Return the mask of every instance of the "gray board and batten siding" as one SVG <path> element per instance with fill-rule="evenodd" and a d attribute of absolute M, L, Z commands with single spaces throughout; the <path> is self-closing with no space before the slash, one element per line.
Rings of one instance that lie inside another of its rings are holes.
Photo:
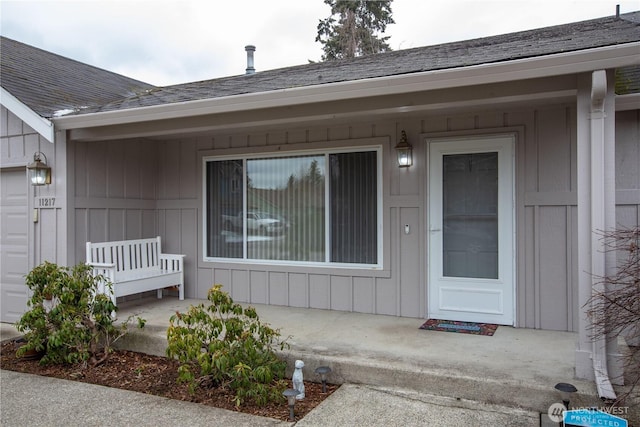
<path fill-rule="evenodd" d="M 405 129 L 413 142 L 421 135 L 478 131 L 484 129 L 517 129 L 517 270 L 516 299 L 517 325 L 523 327 L 575 331 L 577 319 L 575 299 L 576 285 L 575 106 L 570 104 L 515 110 L 428 116 L 409 121 L 391 121 L 338 126 L 242 133 L 162 140 L 134 140 L 69 143 L 69 157 L 75 166 L 68 176 L 72 186 L 75 253 L 65 254 L 66 248 L 59 245 L 36 245 L 37 259 L 82 261 L 85 241 L 115 240 L 163 235 L 166 251 L 187 254 L 185 275 L 187 297 L 203 298 L 212 283 L 221 283 L 240 301 L 417 317 L 426 316 L 426 274 L 425 207 L 426 177 L 420 166 L 426 154 L 422 143 L 414 144 L 416 167 L 406 171 L 395 168 L 390 137 L 399 128 Z M 390 177 L 384 196 L 384 261 L 389 271 L 373 273 L 324 269 L 276 268 L 261 265 L 216 265 L 202 261 L 200 176 L 198 166 L 202 152 L 293 144 L 319 143 L 330 148 L 338 141 L 368 139 L 386 139 L 384 170 Z M 640 136 L 638 110 L 616 113 L 616 172 L 617 222 L 625 227 L 640 224 Z M 37 149 L 44 151 L 50 160 L 57 161 L 56 151 L 64 148 L 45 141 L 9 111 L 2 107 L 2 154 L 3 174 L 24 174 L 23 166 Z M 58 208 L 40 210 L 38 233 L 63 232 L 66 223 Z M 417 223 L 419 232 L 408 235 L 400 232 L 402 224 Z M 37 188 L 42 192 L 53 192 L 54 188 Z M 36 236 L 36 242 L 53 240 Z M 64 184 L 57 178 L 51 186 Z"/>
<path fill-rule="evenodd" d="M 285 305 L 413 317 L 427 316 L 426 174 L 424 168 L 426 149 L 420 135 L 492 133 L 516 133 L 516 198 L 517 250 L 516 319 L 519 327 L 574 331 L 577 327 L 576 168 L 576 111 L 573 103 L 532 108 L 432 115 L 399 121 L 391 120 L 342 125 L 225 133 L 181 138 L 70 143 L 70 157 L 74 159 L 75 237 L 76 259 L 81 260 L 85 241 L 114 240 L 162 235 L 166 251 L 186 254 L 185 268 L 186 294 L 187 298 L 204 298 L 211 284 L 222 283 L 237 301 L 261 304 Z M 347 143 L 366 143 L 383 141 L 385 183 L 383 198 L 384 268 L 375 271 L 321 267 L 290 267 L 264 264 L 204 262 L 202 250 L 202 232 L 201 159 L 204 154 L 249 151 L 253 148 L 286 150 L 288 146 L 310 145 L 330 148 Z M 640 161 L 637 111 L 626 111 L 617 116 L 617 186 L 621 201 L 618 205 L 618 222 L 632 226 L 640 221 L 640 179 L 637 166 Z M 399 129 L 405 129 L 414 145 L 415 166 L 406 171 L 395 167 L 392 137 Z M 414 224 L 416 231 L 408 235 L 401 232 L 403 224 Z"/>
<path fill-rule="evenodd" d="M 41 259 L 66 265 L 68 252 L 67 240 L 57 236 L 64 236 L 67 230 L 66 211 L 63 207 L 66 182 L 64 173 L 54 179 L 50 185 L 34 188 L 28 183 L 25 165 L 32 162 L 34 152 L 39 151 L 46 156 L 48 165 L 64 166 L 65 145 L 53 145 L 2 105 L 0 109 L 0 184 L 1 188 L 0 223 L 1 232 L 0 241 L 2 259 L 0 261 L 0 294 L 2 321 L 11 322 L 17 321 L 26 309 L 26 287 L 24 283 L 24 277 Z M 37 207 L 37 217 L 33 216 Z"/>

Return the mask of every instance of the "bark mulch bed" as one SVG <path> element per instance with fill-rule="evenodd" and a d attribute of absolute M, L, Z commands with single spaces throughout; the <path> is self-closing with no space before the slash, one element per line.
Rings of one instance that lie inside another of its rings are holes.
<path fill-rule="evenodd" d="M 16 357 L 17 344 L 12 340 L 2 342 L 0 349 L 0 368 L 8 370 L 83 382 L 134 391 L 184 401 L 193 402 L 225 409 L 287 421 L 289 414 L 286 403 L 261 407 L 246 403 L 238 409 L 232 401 L 232 394 L 221 388 L 199 388 L 194 396 L 189 393 L 187 385 L 177 383 L 177 371 L 178 363 L 173 359 L 129 351 L 115 350 L 106 362 L 94 368 L 84 367 L 80 365 L 40 365 L 39 360 L 28 360 Z M 337 385 L 327 384 L 327 394 L 322 393 L 322 385 L 305 380 L 305 399 L 296 403 L 295 410 L 298 421 L 337 389 Z"/>

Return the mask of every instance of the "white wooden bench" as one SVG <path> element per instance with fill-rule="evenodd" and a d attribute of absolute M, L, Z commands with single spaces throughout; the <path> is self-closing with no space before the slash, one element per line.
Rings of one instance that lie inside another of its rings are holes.
<path fill-rule="evenodd" d="M 96 243 L 86 242 L 86 263 L 92 267 L 94 275 L 102 275 L 113 284 L 112 300 L 115 305 L 118 297 L 154 290 L 157 290 L 157 297 L 162 298 L 162 290 L 168 287 L 177 286 L 179 291 L 179 299 L 184 300 L 184 255 L 170 254 L 163 254 L 161 248 L 161 237 L 154 238 Z M 103 283 L 100 292 L 107 293 Z"/>

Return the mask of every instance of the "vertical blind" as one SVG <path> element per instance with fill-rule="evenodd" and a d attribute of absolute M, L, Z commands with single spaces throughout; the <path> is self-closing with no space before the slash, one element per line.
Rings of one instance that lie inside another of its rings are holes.
<path fill-rule="evenodd" d="M 377 151 L 353 152 L 238 160 L 211 160 L 206 163 L 206 199 L 207 255 L 211 257 L 314 262 L 373 264 L 378 263 L 378 172 Z"/>
<path fill-rule="evenodd" d="M 377 263 L 377 165 L 375 152 L 337 153 L 330 155 L 331 172 L 330 187 L 331 213 L 331 262 L 373 264 Z"/>
<path fill-rule="evenodd" d="M 226 160 L 224 161 L 208 162 L 206 170 L 206 207 L 207 211 L 206 226 L 208 231 L 207 246 L 207 253 L 208 257 L 243 258 L 243 247 L 242 234 L 238 235 L 238 230 L 242 230 L 238 223 L 243 211 L 243 160 Z"/>

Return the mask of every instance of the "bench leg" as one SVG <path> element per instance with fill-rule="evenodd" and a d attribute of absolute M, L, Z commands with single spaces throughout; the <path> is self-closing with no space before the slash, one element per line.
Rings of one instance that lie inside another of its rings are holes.
<path fill-rule="evenodd" d="M 162 299 L 163 295 L 163 289 L 157 289 L 157 297 L 158 299 Z"/>
<path fill-rule="evenodd" d="M 110 295 L 113 305 L 117 307 L 116 301 L 117 299 L 115 295 L 115 292 L 112 291 Z M 116 311 L 113 311 L 111 314 L 112 319 L 115 320 L 116 320 L 117 316 Z"/>
<path fill-rule="evenodd" d="M 179 300 L 184 300 L 184 283 L 182 283 L 178 285 L 179 291 Z"/>

